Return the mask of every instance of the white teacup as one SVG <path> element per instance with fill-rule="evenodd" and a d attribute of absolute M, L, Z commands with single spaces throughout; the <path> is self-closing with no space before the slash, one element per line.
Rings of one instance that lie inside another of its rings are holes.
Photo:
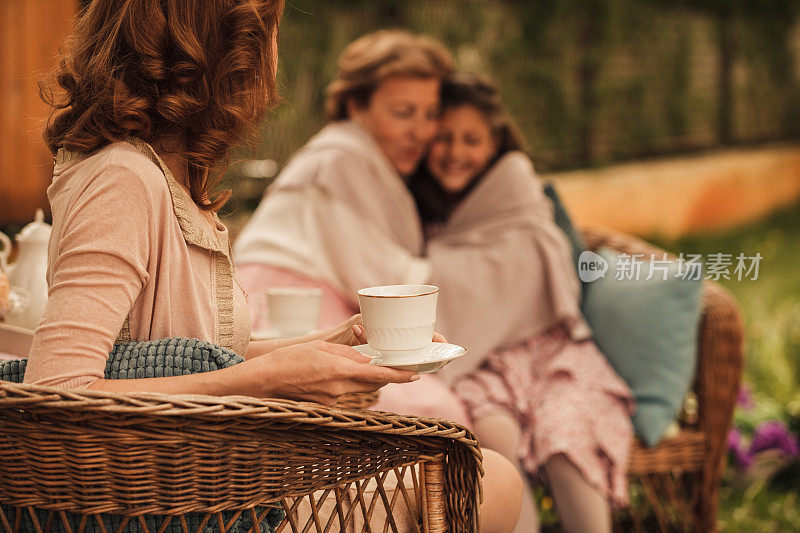
<path fill-rule="evenodd" d="M 421 349 L 431 344 L 436 320 L 436 311 L 439 287 L 428 285 L 392 285 L 366 288 L 357 291 L 364 329 L 370 347 L 381 352 L 384 362 L 399 361 L 412 359 Z"/>
<path fill-rule="evenodd" d="M 285 287 L 267 289 L 266 294 L 269 325 L 271 330 L 276 334 L 283 337 L 295 337 L 304 335 L 316 330 L 319 321 L 323 291 L 318 288 Z"/>

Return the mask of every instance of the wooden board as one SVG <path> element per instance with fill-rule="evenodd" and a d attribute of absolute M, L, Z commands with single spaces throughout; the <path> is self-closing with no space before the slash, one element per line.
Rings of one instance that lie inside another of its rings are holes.
<path fill-rule="evenodd" d="M 0 0 L 0 224 L 28 222 L 33 219 L 36 208 L 48 209 L 46 190 L 51 178 L 53 158 L 42 140 L 41 130 L 47 115 L 47 107 L 39 100 L 37 83 L 56 63 L 59 45 L 67 33 L 77 11 L 77 0 Z"/>

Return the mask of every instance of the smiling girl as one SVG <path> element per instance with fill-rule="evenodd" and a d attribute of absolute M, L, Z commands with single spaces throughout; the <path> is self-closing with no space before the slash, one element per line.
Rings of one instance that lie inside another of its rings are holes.
<path fill-rule="evenodd" d="M 488 81 L 473 75 L 455 74 L 443 83 L 441 126 L 422 169 L 410 180 L 427 238 L 427 252 L 434 255 L 447 246 L 451 256 L 460 249 L 465 271 L 473 271 L 482 263 L 484 277 L 435 279 L 442 291 L 467 290 L 472 286 L 495 287 L 481 291 L 483 308 L 440 309 L 439 329 L 455 342 L 468 338 L 469 332 L 453 333 L 454 324 L 477 314 L 487 324 L 516 324 L 517 339 L 522 331 L 529 335 L 522 341 L 495 345 L 474 367 L 451 380 L 452 389 L 467 408 L 482 445 L 502 453 L 532 478 L 545 471 L 565 529 L 572 532 L 610 531 L 610 504 L 623 505 L 627 502 L 626 466 L 632 437 L 630 392 L 592 341 L 583 321 L 575 317 L 581 292 L 567 243 L 553 221 L 552 208 L 543 194 L 516 127 L 502 105 L 497 89 Z M 526 499 L 517 531 L 531 531 L 537 526 L 533 499 Z"/>

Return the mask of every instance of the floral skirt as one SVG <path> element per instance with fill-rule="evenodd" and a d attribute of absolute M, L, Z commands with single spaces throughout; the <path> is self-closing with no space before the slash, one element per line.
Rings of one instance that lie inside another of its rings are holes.
<path fill-rule="evenodd" d="M 520 344 L 490 354 L 479 369 L 459 379 L 453 389 L 465 405 L 474 421 L 489 415 L 507 413 L 514 417 L 522 430 L 519 454 L 521 465 L 530 476 L 536 478 L 544 464 L 556 454 L 564 454 L 579 470 L 587 482 L 603 492 L 614 506 L 621 507 L 628 503 L 626 472 L 633 435 L 630 417 L 633 411 L 632 395 L 628 387 L 617 375 L 593 341 L 573 342 L 562 328 L 557 327 Z"/>

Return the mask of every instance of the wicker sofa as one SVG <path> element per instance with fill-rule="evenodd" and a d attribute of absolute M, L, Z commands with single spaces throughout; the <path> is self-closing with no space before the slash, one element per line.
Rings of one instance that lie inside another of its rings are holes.
<path fill-rule="evenodd" d="M 47 531 L 69 521 L 68 512 L 82 515 L 77 527 L 57 530 L 110 531 L 101 514 L 119 514 L 142 531 L 163 531 L 172 516 L 181 516 L 182 531 L 190 531 L 188 516 L 201 514 L 200 531 L 211 524 L 226 532 L 243 512 L 259 524 L 264 505 L 280 506 L 287 514 L 277 531 L 396 531 L 401 512 L 411 516 L 411 527 L 419 531 L 476 532 L 479 521 L 481 454 L 472 432 L 449 421 L 362 410 L 374 397 L 351 398 L 346 406 L 328 408 L 316 404 L 237 397 L 180 396 L 153 394 L 114 394 L 90 391 L 72 391 L 0 382 L 0 503 L 15 507 L 14 517 L 0 508 L 0 531 Z M 632 507 L 614 518 L 619 530 L 714 531 L 719 483 L 725 460 L 725 446 L 742 372 L 743 358 L 741 317 L 733 298 L 717 284 L 705 282 L 699 359 L 694 393 L 699 407 L 682 415 L 680 434 L 652 448 L 634 447 L 630 467 Z M 656 250 L 643 241 L 611 231 L 595 230 L 583 232 L 589 248 L 608 246 L 625 253 L 649 253 Z M 396 491 L 384 487 L 390 475 L 396 480 Z M 145 515 L 162 517 L 154 528 Z M 362 527 L 371 517 L 374 528 Z"/>
<path fill-rule="evenodd" d="M 653 531 L 681 531 L 712 532 L 716 530 L 719 485 L 725 465 L 727 441 L 742 375 L 744 358 L 743 327 L 739 308 L 732 296 L 717 283 L 706 281 L 703 287 L 703 307 L 699 339 L 699 359 L 692 396 L 680 418 L 681 432 L 677 435 L 663 440 L 656 447 L 648 448 L 637 442 L 634 446 L 629 466 L 631 507 L 615 516 L 616 530 Z M 610 230 L 591 229 L 582 231 L 587 248 L 595 250 L 603 246 L 628 254 L 659 254 L 663 251 L 637 238 Z"/>

